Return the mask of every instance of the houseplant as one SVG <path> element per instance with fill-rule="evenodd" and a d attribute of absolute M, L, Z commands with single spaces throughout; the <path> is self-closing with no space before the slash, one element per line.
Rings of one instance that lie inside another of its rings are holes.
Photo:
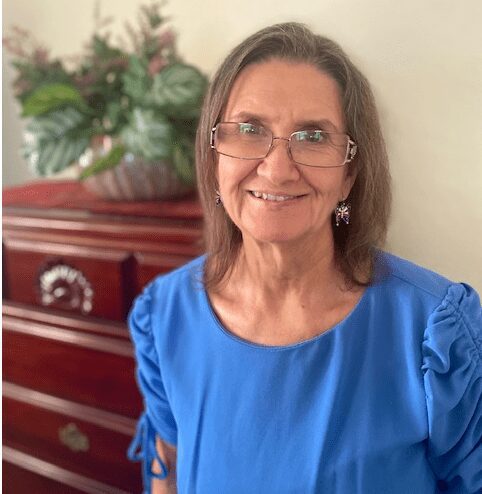
<path fill-rule="evenodd" d="M 47 50 L 34 41 L 31 34 L 17 27 L 11 29 L 3 44 L 12 57 L 12 64 L 16 71 L 16 77 L 13 84 L 15 96 L 20 103 L 23 117 L 28 119 L 22 152 L 33 172 L 40 176 L 49 176 L 77 162 L 83 165 L 78 179 L 90 185 L 91 190 L 112 199 L 148 199 L 182 194 L 194 187 L 194 138 L 207 79 L 198 69 L 183 62 L 176 50 L 174 32 L 168 28 L 159 3 L 140 6 L 136 27 L 126 23 L 128 42 L 124 39 L 119 46 L 111 42 L 111 33 L 105 30 L 110 21 L 96 17 L 95 30 L 83 53 L 72 59 L 52 59 Z M 125 183 L 139 178 L 142 173 L 149 190 L 147 197 L 143 193 L 142 179 L 136 196 L 132 197 L 135 187 Z M 157 182 L 163 178 L 170 182 L 160 189 Z M 162 174 L 149 175 L 150 171 L 161 168 Z M 93 186 L 103 181 L 111 189 Z"/>

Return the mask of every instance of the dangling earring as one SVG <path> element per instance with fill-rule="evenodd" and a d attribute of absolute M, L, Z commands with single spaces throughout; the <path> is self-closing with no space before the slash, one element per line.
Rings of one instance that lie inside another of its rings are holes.
<path fill-rule="evenodd" d="M 335 218 L 336 226 L 338 227 L 341 221 L 344 221 L 348 226 L 350 219 L 351 204 L 344 201 L 340 201 L 336 207 L 335 210 Z"/>
<path fill-rule="evenodd" d="M 222 201 L 220 193 L 218 190 L 215 190 L 216 195 L 215 198 L 215 202 L 216 206 L 220 206 L 222 203 Z"/>

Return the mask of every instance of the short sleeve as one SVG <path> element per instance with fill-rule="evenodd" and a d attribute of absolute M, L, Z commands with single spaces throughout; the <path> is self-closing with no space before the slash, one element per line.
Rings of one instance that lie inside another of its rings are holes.
<path fill-rule="evenodd" d="M 152 477 L 164 479 L 168 474 L 167 467 L 157 454 L 155 443 L 156 435 L 165 441 L 173 445 L 177 445 L 177 427 L 167 399 L 162 379 L 158 356 L 155 346 L 151 323 L 152 313 L 152 284 L 146 287 L 141 295 L 136 298 L 128 317 L 128 325 L 135 350 L 137 383 L 144 399 L 144 411 L 138 421 L 136 434 L 128 450 L 128 457 L 133 461 L 143 461 L 143 469 L 144 492 L 149 494 Z M 151 465 L 154 459 L 158 460 L 162 470 L 161 474 L 152 473 Z"/>
<path fill-rule="evenodd" d="M 425 332 L 422 350 L 423 356 L 422 366 L 427 406 L 429 432 L 428 447 L 428 459 L 439 482 L 440 491 L 455 494 L 469 494 L 482 493 L 482 327 L 480 299 L 472 288 L 464 284 L 455 284 L 450 286 L 446 295 L 442 302 L 430 316 Z"/>

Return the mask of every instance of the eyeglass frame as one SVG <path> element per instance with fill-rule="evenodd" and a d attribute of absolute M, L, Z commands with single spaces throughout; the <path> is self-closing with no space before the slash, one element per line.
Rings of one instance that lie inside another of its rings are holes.
<path fill-rule="evenodd" d="M 267 152 L 264 156 L 253 158 L 246 158 L 229 155 L 221 152 L 217 150 L 214 144 L 214 138 L 216 130 L 219 125 L 227 123 L 230 124 L 248 124 L 248 122 L 219 122 L 211 129 L 210 142 L 210 147 L 219 154 L 237 159 L 250 160 L 263 159 L 267 157 L 273 148 L 274 140 L 284 140 L 288 142 L 288 155 L 293 162 L 303 166 L 307 166 L 317 168 L 335 168 L 343 166 L 352 162 L 358 150 L 358 146 L 349 134 L 346 133 L 325 131 L 321 129 L 311 129 L 313 130 L 322 132 L 329 135 L 331 134 L 338 135 L 344 135 L 348 138 L 346 151 L 344 161 L 339 165 L 322 166 L 305 164 L 294 160 L 291 151 L 291 138 L 296 134 L 303 131 L 296 131 L 291 133 L 289 137 L 282 137 L 274 136 L 271 130 L 263 126 L 259 126 L 269 131 L 271 135 L 271 142 Z"/>

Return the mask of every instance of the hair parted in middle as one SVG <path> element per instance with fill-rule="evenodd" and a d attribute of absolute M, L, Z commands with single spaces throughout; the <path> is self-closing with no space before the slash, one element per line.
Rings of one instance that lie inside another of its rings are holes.
<path fill-rule="evenodd" d="M 270 26 L 255 33 L 242 42 L 230 52 L 213 77 L 204 102 L 196 137 L 196 170 L 199 194 L 204 214 L 204 240 L 207 257 L 203 277 L 204 288 L 217 291 L 228 278 L 242 246 L 242 234 L 222 207 L 216 207 L 214 199 L 217 182 L 217 155 L 210 145 L 210 131 L 222 118 L 235 79 L 246 66 L 274 59 L 285 60 L 289 62 L 307 63 L 333 78 L 338 83 L 347 132 L 358 145 L 357 157 L 349 164 L 348 174 L 356 173 L 356 179 L 347 200 L 351 203 L 350 225 L 333 228 L 336 261 L 348 284 L 367 285 L 372 281 L 375 250 L 382 247 L 385 241 L 391 206 L 391 192 L 388 160 L 375 103 L 369 83 L 337 43 L 325 37 L 315 34 L 304 25 L 299 23 L 290 22 Z"/>

